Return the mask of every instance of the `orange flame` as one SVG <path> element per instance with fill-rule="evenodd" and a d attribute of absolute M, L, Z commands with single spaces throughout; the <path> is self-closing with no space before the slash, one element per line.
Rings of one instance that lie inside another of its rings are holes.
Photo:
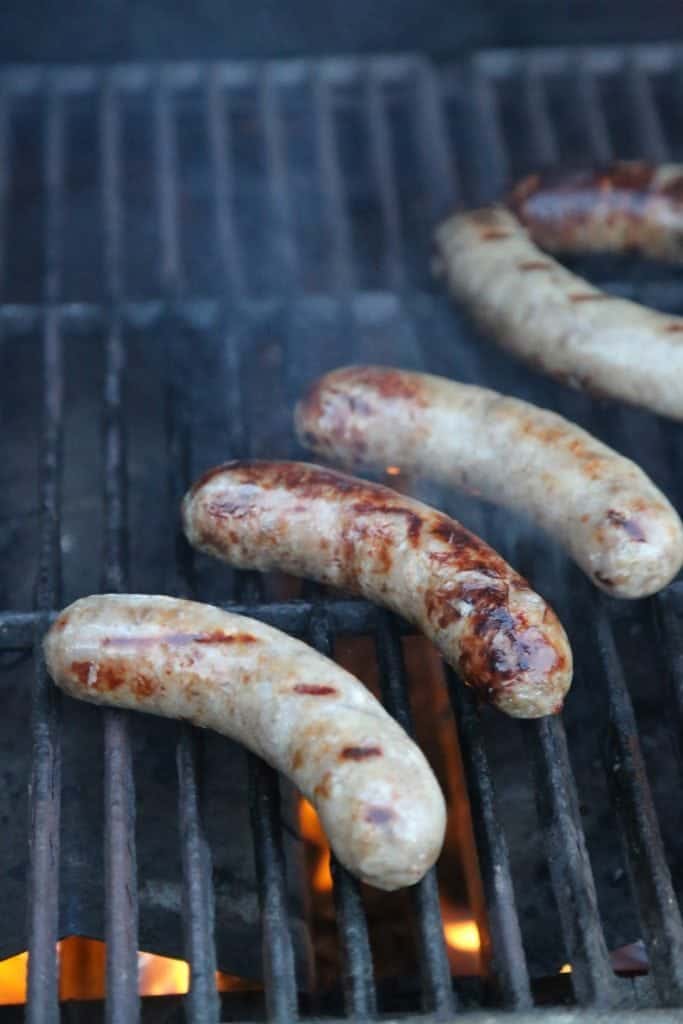
<path fill-rule="evenodd" d="M 385 468 L 385 470 L 388 475 L 395 476 L 400 475 L 401 471 L 400 467 L 392 465 L 390 465 Z"/>
<path fill-rule="evenodd" d="M 162 995 L 185 994 L 189 991 L 190 973 L 189 964 L 183 960 L 157 956 L 143 952 L 138 952 L 138 980 L 140 994 L 151 996 Z"/>
<path fill-rule="evenodd" d="M 26 982 L 28 959 L 28 954 L 24 952 L 0 962 L 0 1005 L 11 1005 L 24 1003 L 26 999 Z"/>
<path fill-rule="evenodd" d="M 96 1000 L 105 998 L 106 945 L 102 942 L 72 935 L 57 944 L 59 975 L 59 1000 Z M 138 989 L 141 996 L 183 995 L 188 992 L 190 984 L 190 967 L 187 961 L 138 952 Z M 0 1005 L 18 1005 L 26 1002 L 28 954 L 24 952 L 0 962 Z M 254 982 L 216 971 L 216 986 L 218 991 L 249 990 L 259 986 Z"/>
<path fill-rule="evenodd" d="M 459 975 L 473 975 L 482 973 L 482 961 L 481 957 L 482 945 L 481 934 L 477 921 L 470 917 L 471 911 L 466 907 L 457 907 L 441 896 L 441 903 L 444 937 L 446 942 L 449 961 L 453 973 Z"/>
<path fill-rule="evenodd" d="M 330 860 L 329 847 L 317 814 L 310 802 L 302 798 L 299 807 L 300 827 L 302 836 L 317 848 L 317 857 L 313 873 L 312 882 L 313 888 L 317 891 L 328 891 L 332 889 L 332 878 L 330 870 Z"/>
<path fill-rule="evenodd" d="M 447 945 L 452 949 L 470 953 L 479 951 L 481 947 L 481 939 L 479 929 L 475 920 L 468 920 L 461 922 L 452 922 L 444 924 L 444 933 Z"/>

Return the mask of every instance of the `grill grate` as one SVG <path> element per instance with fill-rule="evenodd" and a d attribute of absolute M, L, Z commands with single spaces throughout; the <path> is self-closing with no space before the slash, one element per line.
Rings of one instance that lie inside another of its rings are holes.
<path fill-rule="evenodd" d="M 38 333 L 42 340 L 42 426 L 35 609 L 30 611 L 10 594 L 0 618 L 2 650 L 35 650 L 51 615 L 68 596 L 62 583 L 65 400 L 65 347 L 71 336 L 100 335 L 104 351 L 101 539 L 103 589 L 159 588 L 159 576 L 131 572 L 130 506 L 144 486 L 129 470 L 126 392 L 131 334 L 165 339 L 166 496 L 172 509 L 196 470 L 231 454 L 292 454 L 290 408 L 304 381 L 345 359 L 395 363 L 485 382 L 553 406 L 631 451 L 676 499 L 678 429 L 639 412 L 600 405 L 534 377 L 474 340 L 428 280 L 429 236 L 433 222 L 458 199 L 472 204 L 496 197 L 509 177 L 543 163 L 637 155 L 659 160 L 683 157 L 671 144 L 682 112 L 683 52 L 669 46 L 637 49 L 492 53 L 438 68 L 417 57 L 240 64 L 5 69 L 0 75 L 0 321 L 3 348 Z M 645 629 L 656 614 L 671 672 L 676 752 L 680 755 L 681 655 L 679 585 L 626 613 L 592 594 L 553 550 L 522 524 L 510 529 L 495 512 L 432 490 L 425 493 L 486 535 L 561 608 L 590 608 L 575 700 L 587 694 L 580 675 L 599 691 L 609 725 L 604 771 L 623 834 L 631 887 L 651 965 L 651 979 L 621 980 L 612 972 L 580 801 L 585 782 L 571 756 L 578 742 L 571 718 L 522 726 L 538 817 L 576 1000 L 581 1006 L 617 1009 L 683 1003 L 683 927 L 650 784 L 620 650 L 625 628 Z M 28 1019 L 36 1024 L 59 1019 L 55 942 L 59 938 L 61 702 L 37 654 L 33 695 L 28 941 L 30 953 Z M 326 598 L 313 589 L 301 600 L 272 600 L 267 584 L 250 574 L 237 574 L 227 590 L 180 545 L 165 578 L 167 592 L 219 601 L 307 639 L 325 654 L 339 633 L 374 636 L 385 705 L 410 730 L 410 713 L 400 639 L 403 624 L 363 602 Z M 491 933 L 495 989 L 500 1007 L 522 1012 L 534 1005 L 511 859 L 496 795 L 490 723 L 450 674 L 449 683 L 467 779 Z M 129 717 L 111 711 L 103 715 L 108 1020 L 138 1020 L 135 791 Z M 218 1020 L 212 865 L 201 805 L 201 737 L 180 725 L 176 748 L 185 954 L 193 969 L 186 1014 L 196 1021 Z M 266 1012 L 281 1023 L 298 1015 L 295 958 L 289 926 L 277 780 L 273 772 L 249 757 L 249 790 L 263 935 Z M 357 883 L 334 863 L 335 901 L 344 957 L 345 1012 L 362 1020 L 376 1015 L 377 997 L 367 928 Z M 423 994 L 411 1009 L 448 1018 L 464 1000 L 453 991 L 442 933 L 435 872 L 413 894 Z M 42 173 L 31 198 L 43 212 L 42 245 L 11 207 L 23 169 L 12 158 L 13 132 L 26 111 L 41 116 Z M 71 131 L 82 109 L 96 126 L 88 144 L 97 150 L 98 182 L 80 230 L 100 238 L 101 267 L 72 235 L 75 197 L 67 178 L 83 154 Z M 210 400 L 223 402 L 223 413 L 198 408 L 187 376 L 189 336 L 215 344 L 223 362 Z M 669 308 L 681 305 L 675 278 L 635 267 L 604 276 L 611 290 Z M 263 375 L 280 390 L 256 399 L 249 379 L 264 352 Z M 134 163 L 136 138 L 149 157 Z M 662 683 L 658 713 L 670 697 Z M 267 334 L 277 338 L 271 359 Z"/>

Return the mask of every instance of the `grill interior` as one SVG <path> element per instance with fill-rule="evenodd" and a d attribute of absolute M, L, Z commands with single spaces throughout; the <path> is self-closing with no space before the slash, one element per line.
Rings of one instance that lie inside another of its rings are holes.
<path fill-rule="evenodd" d="M 417 56 L 372 59 L 6 70 L 0 74 L 0 308 L 5 484 L 0 495 L 3 570 L 0 624 L 7 726 L 0 745 L 7 777 L 0 814 L 8 829 L 0 864 L 23 901 L 11 905 L 4 955 L 29 948 L 29 1021 L 58 1019 L 55 943 L 79 914 L 107 939 L 108 1020 L 138 1020 L 137 952 L 145 933 L 145 884 L 158 856 L 177 865 L 183 887 L 170 898 L 166 927 L 193 970 L 185 1011 L 192 1021 L 218 1020 L 221 1009 L 213 986 L 223 882 L 236 865 L 216 863 L 221 831 L 235 828 L 226 807 L 248 827 L 243 782 L 247 777 L 262 937 L 264 997 L 249 1012 L 284 1022 L 316 1005 L 297 996 L 297 964 L 306 960 L 297 888 L 286 865 L 297 855 L 288 798 L 269 769 L 221 741 L 172 725 L 62 702 L 46 676 L 36 645 L 54 611 L 82 594 L 102 589 L 177 594 L 231 606 L 302 637 L 327 654 L 339 634 L 373 636 L 386 705 L 408 727 L 410 706 L 401 651 L 402 624 L 374 606 L 310 589 L 285 601 L 280 581 L 230 572 L 190 553 L 178 537 L 177 500 L 196 473 L 231 456 L 300 456 L 292 434 L 291 406 L 309 380 L 344 361 L 388 363 L 486 384 L 556 409 L 637 460 L 681 509 L 680 428 L 639 411 L 589 399 L 532 374 L 481 339 L 430 280 L 430 235 L 435 222 L 456 203 L 474 205 L 497 197 L 509 178 L 546 164 L 589 164 L 615 156 L 683 160 L 683 51 L 663 47 L 482 53 L 468 61 L 437 66 Z M 452 676 L 449 682 L 470 796 L 493 951 L 492 978 L 473 994 L 449 978 L 434 871 L 414 891 L 420 983 L 402 1005 L 405 1012 L 447 1016 L 481 1002 L 521 1013 L 544 999 L 535 979 L 569 961 L 573 997 L 580 1007 L 620 1011 L 683 1003 L 683 929 L 676 896 L 681 883 L 680 722 L 683 687 L 680 584 L 651 601 L 622 605 L 597 595 L 560 552 L 526 524 L 464 496 L 420 484 L 417 492 L 482 534 L 554 604 L 567 626 L 577 659 L 576 681 L 563 719 L 517 724 L 477 708 Z M 368 1019 L 378 1008 L 360 889 L 335 866 L 335 897 L 345 960 L 344 995 L 337 1012 Z M 608 290 L 682 313 L 677 272 L 629 260 L 571 260 Z M 158 849 L 136 867 L 136 797 L 160 800 Z M 651 968 L 646 977 L 614 975 L 607 950 L 643 938 Z M 132 770 L 144 743 L 159 755 L 157 788 Z M 30 778 L 30 808 L 16 804 Z"/>

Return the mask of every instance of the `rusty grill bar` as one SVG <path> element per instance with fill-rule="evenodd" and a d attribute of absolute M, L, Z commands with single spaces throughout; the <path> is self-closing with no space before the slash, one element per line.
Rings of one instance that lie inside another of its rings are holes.
<path fill-rule="evenodd" d="M 164 330 L 168 354 L 166 435 L 169 501 L 176 502 L 192 477 L 192 419 L 180 371 L 186 329 L 225 337 L 225 402 L 230 416 L 222 455 L 264 454 L 253 447 L 242 382 L 250 358 L 249 333 L 277 304 L 284 326 L 283 390 L 290 404 L 305 379 L 327 366 L 315 326 L 324 323 L 337 344 L 336 360 L 396 361 L 469 380 L 482 380 L 479 350 L 454 347 L 459 328 L 428 280 L 428 236 L 434 221 L 456 201 L 475 203 L 496 197 L 511 173 L 568 158 L 567 126 L 550 110 L 549 83 L 562 77 L 572 97 L 571 138 L 583 138 L 582 159 L 606 159 L 618 152 L 602 91 L 608 79 L 618 81 L 636 134 L 632 152 L 653 159 L 681 158 L 661 120 L 653 80 L 681 91 L 683 52 L 671 47 L 482 54 L 468 62 L 437 67 L 418 57 L 270 63 L 7 70 L 0 72 L 0 265 L 8 267 L 6 232 L 12 167 L 8 144 L 14 110 L 29 100 L 43 111 L 44 268 L 41 295 L 17 298 L 3 282 L 0 322 L 5 347 L 38 329 L 41 334 L 43 408 L 38 575 L 34 611 L 10 606 L 0 613 L 0 648 L 36 650 L 33 704 L 28 935 L 30 957 L 28 1019 L 36 1024 L 59 1019 L 58 982 L 61 699 L 46 677 L 37 642 L 62 600 L 60 543 L 65 335 L 95 330 L 104 344 L 102 587 L 113 592 L 129 588 L 125 399 L 128 331 Z M 575 997 L 580 1006 L 615 1009 L 683 1004 L 683 928 L 639 741 L 635 715 L 614 633 L 619 612 L 583 588 L 581 601 L 593 600 L 590 636 L 582 641 L 610 710 L 607 768 L 654 983 L 619 979 L 611 970 L 572 768 L 572 741 L 560 720 L 525 724 L 522 728 Z M 451 672 L 449 682 L 469 791 L 493 950 L 493 986 L 499 1007 L 522 1012 L 534 1006 L 504 829 L 500 820 L 481 715 Z M 128 716 L 107 711 L 104 718 L 106 915 L 109 1021 L 130 1023 L 140 1017 L 137 985 L 138 920 L 133 769 Z M 301 636 L 327 655 L 339 633 L 370 633 L 375 641 L 385 704 L 409 730 L 411 722 L 400 638 L 406 626 L 361 601 L 323 598 L 315 588 L 302 600 L 270 602 L 253 574 L 236 574 L 234 589 L 223 595 L 225 605 Z M 202 738 L 182 725 L 177 734 L 178 808 L 183 875 L 183 928 L 193 981 L 185 1005 L 190 1020 L 218 1021 L 211 854 L 203 823 L 199 783 Z M 283 1023 L 297 1017 L 297 988 L 288 919 L 276 776 L 250 757 L 250 801 L 263 930 L 265 1006 L 268 1017 Z M 101 287 L 73 297 L 64 288 L 64 259 L 68 205 L 65 189 L 70 103 L 91 102 L 98 126 L 103 264 Z M 154 165 L 141 171 L 155 181 L 158 225 L 157 282 L 143 294 L 126 273 L 123 106 L 132 97 L 152 116 Z M 185 186 L 178 148 L 178 110 L 190 102 L 205 140 L 216 263 L 203 277 L 183 248 L 180 211 Z M 246 100 L 264 160 L 260 231 L 272 237 L 268 274 L 257 282 L 235 205 L 236 167 L 230 113 Z M 367 928 L 357 882 L 333 863 L 336 908 L 344 958 L 345 1010 L 349 1017 L 368 1020 L 378 1009 Z M 414 891 L 422 986 L 412 1011 L 447 1018 L 462 1007 L 446 958 L 434 871 Z M 643 604 L 642 617 L 656 616 L 671 672 L 672 707 L 681 721 L 681 589 L 675 584 L 664 596 Z M 365 133 L 371 194 L 368 249 L 362 236 L 365 195 L 355 207 L 353 168 L 342 161 L 338 113 L 350 109 Z M 635 459 L 646 443 L 675 453 L 676 429 L 641 416 L 632 432 L 628 412 L 598 409 L 595 420 L 607 435 L 627 431 Z M 319 268 L 302 241 L 293 181 L 316 186 L 323 257 Z M 529 544 L 500 540 L 503 552 L 555 600 L 542 558 Z M 611 280 L 613 290 L 670 306 L 680 299 L 671 281 Z M 176 562 L 169 567 L 167 592 L 201 599 L 189 550 L 178 544 Z M 300 89 L 313 145 L 302 144 L 282 111 L 287 93 Z M 464 520 L 496 541 L 495 516 L 472 503 Z M 557 391 L 562 412 L 586 414 L 588 399 Z M 521 139 L 503 125 L 512 101 Z M 433 332 L 429 359 L 421 336 Z M 457 515 L 460 503 L 443 499 Z"/>

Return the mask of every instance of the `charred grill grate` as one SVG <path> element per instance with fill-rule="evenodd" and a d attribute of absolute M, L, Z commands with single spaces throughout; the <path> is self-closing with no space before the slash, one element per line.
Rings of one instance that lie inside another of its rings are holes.
<path fill-rule="evenodd" d="M 598 405 L 537 378 L 477 342 L 429 281 L 429 235 L 433 224 L 455 201 L 480 202 L 496 197 L 508 177 L 544 163 L 625 157 L 682 158 L 683 53 L 670 47 L 483 54 L 470 62 L 439 67 L 414 57 L 309 62 L 4 70 L 0 76 L 0 326 L 4 351 L 38 338 L 42 414 L 38 519 L 27 526 L 37 556 L 35 610 L 5 590 L 0 639 L 4 651 L 34 649 L 53 611 L 82 592 L 64 536 L 64 476 L 78 451 L 63 452 L 68 410 L 66 348 L 73 337 L 90 337 L 105 353 L 98 403 L 104 424 L 97 523 L 104 590 L 157 589 L 228 604 L 305 638 L 326 654 L 339 633 L 369 633 L 375 640 L 385 702 L 400 721 L 411 726 L 398 622 L 362 602 L 311 595 L 300 601 L 274 601 L 251 574 L 218 587 L 179 544 L 172 568 L 149 571 L 131 571 L 131 504 L 145 502 L 145 483 L 129 466 L 131 433 L 127 400 L 131 338 L 165 346 L 165 490 L 172 505 L 197 470 L 230 454 L 291 455 L 290 405 L 305 381 L 344 360 L 392 362 L 483 382 L 553 405 L 638 457 L 682 507 L 676 479 L 678 429 L 640 413 Z M 562 720 L 530 723 L 521 728 L 576 1002 L 584 1007 L 620 1009 L 683 1003 L 683 927 L 641 749 L 620 636 L 658 620 L 672 685 L 658 676 L 659 712 L 678 741 L 682 678 L 679 588 L 625 612 L 594 596 L 553 550 L 519 523 L 510 533 L 500 516 L 451 494 L 446 503 L 532 577 L 559 609 L 585 608 L 576 701 L 595 691 L 605 719 L 606 777 L 624 840 L 631 893 L 652 968 L 648 979 L 618 979 L 611 967 L 579 802 L 592 799 L 575 783 L 570 756 L 578 740 L 568 711 L 569 745 Z M 61 703 L 36 653 L 33 699 L 28 940 L 30 955 L 28 1020 L 44 1023 L 59 1016 L 55 945 L 59 936 Z M 521 1012 L 534 1005 L 508 850 L 495 793 L 487 720 L 451 678 L 489 918 L 498 1005 Z M 104 718 L 105 934 L 108 953 L 108 1020 L 127 1023 L 138 1018 L 135 792 L 129 718 L 111 711 Z M 200 737 L 181 725 L 176 751 L 185 953 L 193 968 L 186 1013 L 195 1021 L 218 1020 L 212 870 L 200 799 Z M 265 998 L 268 1017 L 283 1022 L 297 1016 L 295 961 L 288 923 L 277 780 L 271 771 L 250 758 L 249 788 L 263 933 Z M 366 926 L 356 882 L 335 865 L 335 897 L 345 957 L 345 1011 L 356 1019 L 374 1016 L 377 999 Z M 458 1008 L 443 941 L 434 873 L 414 891 L 423 991 L 411 1010 L 448 1017 Z M 630 267 L 597 271 L 612 289 L 670 309 L 681 305 L 675 277 Z M 191 352 L 203 359 L 204 344 L 221 371 L 196 386 Z M 75 182 L 80 160 L 94 168 L 89 179 Z M 12 380 L 4 377 L 4 403 L 12 404 Z M 648 673 L 651 654 L 643 640 L 641 663 Z M 3 514 L 20 514 L 6 495 Z M 68 587 L 62 585 L 62 567 L 71 565 Z"/>

